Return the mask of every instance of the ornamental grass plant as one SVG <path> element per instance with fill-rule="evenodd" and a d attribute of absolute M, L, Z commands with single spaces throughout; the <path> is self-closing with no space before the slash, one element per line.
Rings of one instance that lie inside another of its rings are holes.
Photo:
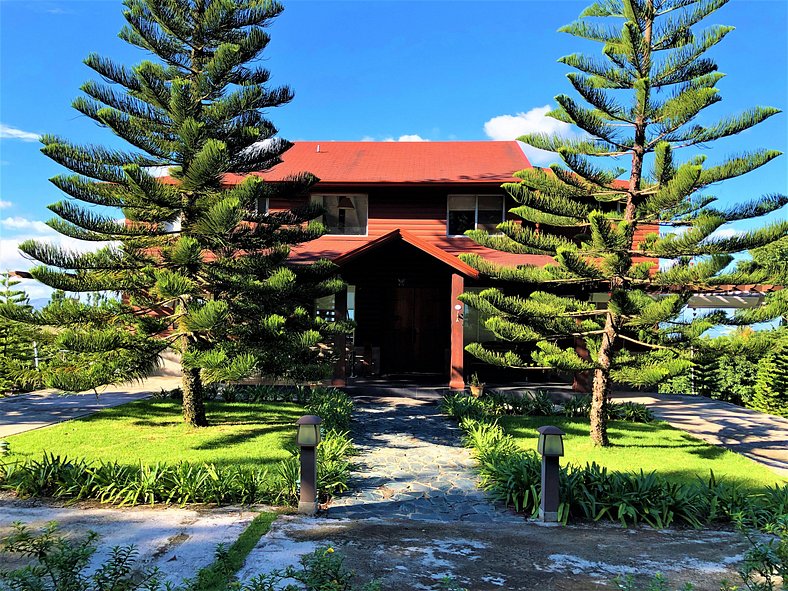
<path fill-rule="evenodd" d="M 574 521 L 616 521 L 626 526 L 644 524 L 659 528 L 680 525 L 695 527 L 738 520 L 753 528 L 765 528 L 788 513 L 788 484 L 779 484 L 758 488 L 718 478 L 713 471 L 690 480 L 676 480 L 654 471 L 614 471 L 593 461 L 583 465 L 571 464 L 561 466 L 559 520 L 565 524 Z M 523 449 L 518 440 L 508 434 L 500 424 L 501 416 L 487 410 L 495 407 L 483 399 L 472 402 L 452 393 L 446 397 L 443 410 L 460 421 L 465 443 L 477 458 L 482 487 L 495 499 L 531 517 L 537 517 L 541 496 L 541 459 L 533 449 Z M 623 414 L 641 418 L 636 406 L 628 408 Z"/>
<path fill-rule="evenodd" d="M 70 457 L 66 453 L 44 452 L 41 456 L 13 457 L 0 464 L 0 490 L 9 490 L 21 497 L 45 497 L 72 501 L 90 499 L 115 505 L 211 503 L 216 505 L 266 503 L 277 505 L 291 505 L 297 503 L 297 489 L 299 477 L 298 449 L 293 442 L 285 444 L 284 459 L 255 466 L 248 457 L 244 462 L 183 461 L 171 463 L 161 461 L 129 463 L 113 459 Z M 354 451 L 348 430 L 353 404 L 346 394 L 338 390 L 317 388 L 310 392 L 302 413 L 323 415 L 323 441 L 318 447 L 318 488 L 323 502 L 346 489 L 350 470 L 350 457 Z M 242 402 L 222 403 L 214 402 L 218 410 L 225 404 L 235 413 Z M 225 445 L 217 459 L 232 453 L 225 448 L 236 444 L 225 436 Z M 12 451 L 18 447 L 16 438 L 12 438 Z M 147 425 L 140 428 L 144 431 L 153 427 Z M 119 410 L 107 409 L 115 414 Z"/>

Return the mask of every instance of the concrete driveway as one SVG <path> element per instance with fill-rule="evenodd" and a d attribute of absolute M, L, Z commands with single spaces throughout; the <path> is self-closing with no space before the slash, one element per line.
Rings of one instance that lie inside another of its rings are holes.
<path fill-rule="evenodd" d="M 173 389 L 179 385 L 180 378 L 167 376 L 150 378 L 140 383 L 112 386 L 99 390 L 98 395 L 91 393 L 65 395 L 53 390 L 39 391 L 0 399 L 0 438 L 47 426 L 94 413 L 102 409 L 120 405 L 150 396 L 152 392 L 157 392 L 163 389 Z"/>

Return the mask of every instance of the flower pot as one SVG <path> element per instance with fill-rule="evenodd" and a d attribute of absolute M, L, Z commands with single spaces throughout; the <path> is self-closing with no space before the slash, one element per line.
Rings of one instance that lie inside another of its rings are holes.
<path fill-rule="evenodd" d="M 484 385 L 471 385 L 470 388 L 471 393 L 473 397 L 478 398 L 482 395 L 484 389 Z"/>

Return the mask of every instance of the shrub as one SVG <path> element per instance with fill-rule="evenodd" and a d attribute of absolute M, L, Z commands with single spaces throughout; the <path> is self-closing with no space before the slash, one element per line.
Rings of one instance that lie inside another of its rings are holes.
<path fill-rule="evenodd" d="M 742 486 L 720 481 L 711 474 L 709 480 L 686 484 L 673 482 L 655 473 L 632 473 L 612 472 L 593 463 L 582 466 L 570 465 L 561 467 L 559 484 L 562 502 L 559 508 L 559 519 L 564 523 L 577 520 L 613 520 L 625 525 L 644 523 L 660 529 L 675 524 L 699 527 L 714 522 L 739 520 L 753 527 L 763 528 L 788 512 L 788 485 L 771 487 L 762 492 L 754 492 Z M 530 516 L 537 516 L 541 497 L 541 460 L 534 450 L 521 450 L 513 438 L 505 434 L 501 427 L 488 419 L 465 418 L 461 422 L 465 444 L 472 448 L 478 464 L 482 487 L 494 498 Z"/>
<path fill-rule="evenodd" d="M 353 402 L 345 392 L 334 388 L 325 388 L 319 387 L 313 389 L 306 403 L 307 413 L 319 416 L 323 419 L 322 428 L 327 431 L 344 431 L 349 429 L 353 410 Z"/>
<path fill-rule="evenodd" d="M 759 362 L 754 394 L 751 403 L 752 407 L 759 410 L 788 417 L 788 339 L 778 345 Z"/>
<path fill-rule="evenodd" d="M 137 552 L 133 546 L 117 547 L 112 549 L 110 557 L 90 577 L 82 574 L 96 550 L 96 534 L 91 532 L 80 540 L 67 539 L 59 535 L 56 524 L 52 523 L 36 534 L 20 523 L 15 523 L 11 534 L 0 541 L 0 553 L 19 555 L 33 560 L 32 564 L 12 571 L 0 571 L 0 582 L 4 588 L 20 591 L 58 591 L 62 590 L 103 591 L 114 589 L 128 591 L 158 591 L 163 589 L 157 569 L 143 568 L 139 570 L 134 568 Z"/>
<path fill-rule="evenodd" d="M 620 420 L 639 423 L 647 423 L 655 421 L 652 411 L 646 406 L 640 403 L 628 402 L 624 402 L 618 403 L 614 402 L 608 405 L 609 413 L 610 418 L 614 420 Z"/>
<path fill-rule="evenodd" d="M 459 419 L 467 418 L 474 419 L 481 419 L 495 414 L 495 408 L 488 397 L 475 398 L 463 392 L 452 392 L 444 396 L 442 403 L 442 409 L 448 416 Z"/>
<path fill-rule="evenodd" d="M 563 406 L 563 415 L 570 418 L 576 418 L 589 417 L 592 403 L 592 397 L 589 395 L 577 395 L 565 402 Z"/>
<path fill-rule="evenodd" d="M 43 497 L 74 500 L 94 499 L 104 503 L 120 505 L 209 503 L 219 505 L 231 503 L 249 504 L 258 503 L 289 504 L 297 503 L 297 483 L 299 479 L 298 453 L 295 449 L 292 457 L 279 463 L 273 475 L 266 469 L 248 469 L 237 466 L 222 467 L 211 464 L 194 464 L 183 462 L 172 465 L 158 464 L 133 467 L 112 462 L 93 462 L 46 454 L 39 460 L 30 460 L 0 464 L 0 489 L 12 491 L 20 497 Z M 354 449 L 347 433 L 327 432 L 318 449 L 318 485 L 323 501 L 346 489 L 351 465 L 347 459 Z"/>
<path fill-rule="evenodd" d="M 331 547 L 321 547 L 310 553 L 300 558 L 301 568 L 289 567 L 280 575 L 278 572 L 276 576 L 297 580 L 307 591 L 379 591 L 381 587 L 379 582 L 371 581 L 359 587 L 354 584 L 355 573 L 347 568 L 344 563 L 344 558 Z M 296 591 L 301 588 L 289 584 L 283 591 Z"/>
<path fill-rule="evenodd" d="M 334 496 L 347 490 L 351 467 L 349 459 L 355 452 L 348 432 L 327 431 L 323 436 L 322 440 L 317 449 L 317 487 L 321 502 L 326 502 Z M 299 452 L 297 448 L 293 448 L 291 457 L 277 465 L 277 477 L 281 484 L 280 489 L 281 493 L 277 502 L 294 505 L 298 503 L 298 485 L 300 477 L 300 465 Z"/>

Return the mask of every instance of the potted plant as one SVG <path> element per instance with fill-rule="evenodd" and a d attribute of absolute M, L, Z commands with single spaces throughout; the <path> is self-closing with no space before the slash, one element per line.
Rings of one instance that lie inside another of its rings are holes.
<path fill-rule="evenodd" d="M 484 388 L 484 383 L 481 383 L 479 379 L 478 374 L 474 372 L 470 377 L 469 384 L 472 396 L 478 398 L 482 395 Z"/>

